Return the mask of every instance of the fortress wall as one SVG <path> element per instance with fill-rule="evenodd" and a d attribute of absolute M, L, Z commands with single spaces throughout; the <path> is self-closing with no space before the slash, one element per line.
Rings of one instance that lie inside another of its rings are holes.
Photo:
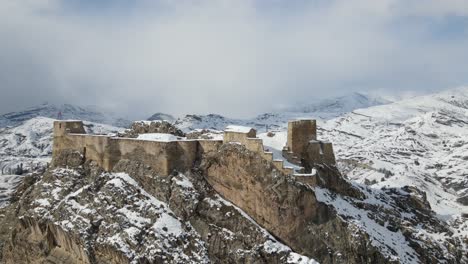
<path fill-rule="evenodd" d="M 163 175 L 168 175 L 172 172 L 169 160 L 168 150 L 173 149 L 177 149 L 177 142 L 166 142 L 146 141 L 121 138 L 123 139 L 116 139 L 116 146 L 115 151 L 119 152 L 120 159 L 134 160 L 139 161 L 149 166 L 157 172 Z"/>
<path fill-rule="evenodd" d="M 314 187 L 318 185 L 317 182 L 317 176 L 301 176 L 295 175 L 295 179 L 303 183 L 310 185 L 312 187 Z"/>
<path fill-rule="evenodd" d="M 294 169 L 289 167 L 283 167 L 282 170 L 283 173 L 287 175 L 290 175 L 294 174 Z"/>
<path fill-rule="evenodd" d="M 311 141 L 307 149 L 307 154 L 305 158 L 309 164 L 319 163 L 330 164 L 335 164 L 335 158 L 332 143 L 326 143 L 318 141 Z"/>
<path fill-rule="evenodd" d="M 307 153 L 305 157 L 305 158 L 308 162 L 312 164 L 315 163 L 322 163 L 321 146 L 320 142 L 318 141 L 312 141 L 314 142 L 310 142 L 307 148 Z"/>
<path fill-rule="evenodd" d="M 317 136 L 317 129 L 315 120 L 298 120 L 296 121 L 292 121 L 288 122 L 287 145 L 289 151 L 300 157 L 306 150 L 308 143 L 312 140 L 316 140 Z"/>
<path fill-rule="evenodd" d="M 282 160 L 273 160 L 272 162 L 276 169 L 287 175 L 290 175 L 294 173 L 294 172 L 293 168 L 284 167 L 284 161 Z"/>
<path fill-rule="evenodd" d="M 323 159 L 324 163 L 329 164 L 336 164 L 336 162 L 333 147 L 332 143 L 323 143 L 322 146 L 323 155 Z"/>
<path fill-rule="evenodd" d="M 219 148 L 223 143 L 223 141 L 221 140 L 200 140 L 198 141 L 199 145 L 199 152 L 204 153 L 215 151 L 217 151 Z"/>
<path fill-rule="evenodd" d="M 251 151 L 259 153 L 262 155 L 264 154 L 263 144 L 263 140 L 258 138 L 247 138 L 246 142 L 244 143 L 246 148 Z"/>
<path fill-rule="evenodd" d="M 262 151 L 261 153 L 260 151 L 261 156 L 265 159 L 270 162 L 273 162 L 273 153 L 271 152 L 266 152 Z"/>
<path fill-rule="evenodd" d="M 178 141 L 178 146 L 175 152 L 170 152 L 168 153 L 170 160 L 171 165 L 173 170 L 175 169 L 179 171 L 184 172 L 194 167 L 194 166 L 199 154 L 199 141 Z"/>
<path fill-rule="evenodd" d="M 86 134 L 82 121 L 54 121 L 54 128 L 53 126 L 54 132 L 54 136 L 63 136 L 70 133 L 82 134 Z"/>
<path fill-rule="evenodd" d="M 121 159 L 136 160 L 146 164 L 162 175 L 168 175 L 175 170 L 183 172 L 192 168 L 198 156 L 198 141 L 177 141 L 169 142 L 147 141 L 128 139 L 115 139 L 117 146 L 116 150 L 119 152 Z"/>
<path fill-rule="evenodd" d="M 232 132 L 225 131 L 224 134 L 223 142 L 225 143 L 234 142 L 238 142 L 242 144 L 246 144 L 248 136 L 246 133 Z"/>
<path fill-rule="evenodd" d="M 206 140 L 201 142 L 192 140 L 188 141 L 160 142 L 156 141 L 147 141 L 123 138 L 113 138 L 104 136 L 81 134 L 64 134 L 61 136 L 54 136 L 54 142 L 53 155 L 57 155 L 63 150 L 73 150 L 78 151 L 83 154 L 85 159 L 94 161 L 105 170 L 111 171 L 117 162 L 123 159 L 135 160 L 146 164 L 162 175 L 169 175 L 173 170 L 184 171 L 188 170 L 193 167 L 195 161 L 205 152 L 216 151 L 223 141 Z"/>
<path fill-rule="evenodd" d="M 281 171 L 283 170 L 283 166 L 284 162 L 283 160 L 275 160 L 274 159 L 273 164 L 275 167 L 277 169 Z"/>
<path fill-rule="evenodd" d="M 108 150 L 112 142 L 111 138 L 104 136 L 80 135 L 79 137 L 84 139 L 84 147 L 87 149 L 83 152 L 86 159 L 95 161 L 106 170 L 111 170 L 114 164 L 110 163 L 110 156 Z M 69 137 L 76 137 L 78 136 L 71 135 Z"/>
<path fill-rule="evenodd" d="M 108 160 L 107 149 L 110 144 L 110 138 L 103 136 L 97 136 L 82 134 L 69 134 L 64 136 L 54 138 L 54 144 L 53 155 L 57 155 L 61 150 L 73 150 L 78 151 L 83 154 L 84 158 L 95 161 L 102 167 L 107 170 L 111 168 Z"/>

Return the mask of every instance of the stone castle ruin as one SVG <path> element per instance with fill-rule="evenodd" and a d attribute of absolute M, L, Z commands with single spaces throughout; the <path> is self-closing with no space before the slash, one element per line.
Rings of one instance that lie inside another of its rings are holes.
<path fill-rule="evenodd" d="M 205 188 L 214 195 L 218 195 L 239 208 L 259 225 L 297 252 L 313 256 L 321 256 L 330 249 L 329 236 L 323 234 L 340 230 L 336 244 L 331 245 L 339 252 L 350 251 L 348 244 L 344 245 L 340 243 L 342 237 L 347 233 L 343 230 L 344 224 L 326 204 L 320 202 L 314 193 L 313 187 L 326 188 L 332 192 L 358 198 L 363 195 L 343 179 L 336 168 L 331 144 L 317 141 L 316 124 L 315 120 L 300 120 L 289 123 L 286 146 L 281 150 L 280 134 L 270 139 L 275 142 L 275 148 L 269 145 L 271 140 L 259 138 L 255 129 L 239 126 L 227 126 L 222 139 L 188 139 L 184 137 L 169 136 L 164 137 L 159 133 L 140 134 L 137 138 L 129 138 L 106 135 L 92 135 L 86 134 L 82 121 L 58 121 L 54 123 L 53 167 L 92 168 L 96 165 L 108 172 L 124 172 L 149 193 L 154 193 L 167 179 L 170 184 L 182 174 L 191 182 L 197 183 L 194 188 Z M 180 208 L 180 215 L 189 214 L 192 208 Z M 198 230 L 207 230 L 205 224 L 199 223 Z M 169 199 L 182 199 L 171 194 Z M 200 201 L 200 211 L 209 204 L 202 205 Z M 92 167 L 84 161 L 93 161 Z M 194 202 L 194 208 L 199 206 Z M 186 199 L 193 199 L 191 195 Z"/>
<path fill-rule="evenodd" d="M 282 152 L 284 158 L 285 158 L 290 162 L 304 167 L 305 171 L 310 171 L 313 166 L 317 164 L 335 164 L 335 158 L 333 150 L 332 143 L 319 141 L 317 139 L 317 126 L 315 120 L 298 120 L 296 121 L 289 121 L 288 126 L 287 142 Z"/>
<path fill-rule="evenodd" d="M 238 126 L 229 126 L 225 129 L 223 140 L 203 139 L 150 140 L 116 137 L 104 135 L 92 135 L 86 134 L 83 123 L 79 121 L 54 121 L 54 138 L 53 153 L 54 157 L 67 150 L 82 152 L 83 159 L 94 161 L 106 171 L 111 171 L 116 164 L 123 159 L 139 161 L 150 167 L 161 175 L 169 175 L 175 171 L 184 172 L 192 169 L 203 154 L 217 150 L 224 144 L 234 143 L 243 145 L 248 150 L 256 153 L 269 162 L 279 171 L 286 175 L 303 175 L 312 173 L 312 168 L 318 164 L 327 165 L 334 165 L 335 161 L 332 144 L 317 141 L 316 120 L 299 120 L 289 122 L 287 143 L 282 152 L 282 158 L 274 157 L 273 153 L 265 150 L 262 139 L 256 137 L 256 129 Z M 287 166 L 292 164 L 296 166 Z"/>

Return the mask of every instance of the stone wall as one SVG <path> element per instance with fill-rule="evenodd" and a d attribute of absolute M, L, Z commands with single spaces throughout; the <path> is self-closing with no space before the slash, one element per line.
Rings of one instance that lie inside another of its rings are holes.
<path fill-rule="evenodd" d="M 311 164 L 308 165 L 319 164 L 317 163 L 326 164 L 334 164 L 336 163 L 333 149 L 332 143 L 327 142 L 315 141 L 311 141 L 308 146 L 307 149 L 305 156 L 304 156 L 306 160 Z"/>
<path fill-rule="evenodd" d="M 193 140 L 162 142 L 158 141 L 148 141 L 126 138 L 116 138 L 105 136 L 90 135 L 84 134 L 84 131 L 79 129 L 80 122 L 74 123 L 69 125 L 68 122 L 56 121 L 53 127 L 59 129 L 53 131 L 58 133 L 54 135 L 53 156 L 56 157 L 62 150 L 74 150 L 82 153 L 83 159 L 95 161 L 101 167 L 109 172 L 121 159 L 140 161 L 147 165 L 162 175 L 168 175 L 175 170 L 183 172 L 191 169 L 204 152 L 215 151 L 222 143 L 222 141 L 212 140 Z M 71 126 L 75 129 L 67 131 L 62 129 Z M 79 134 L 73 134 L 68 131 L 79 131 L 83 133 Z"/>
<path fill-rule="evenodd" d="M 217 140 L 183 140 L 166 142 L 158 141 L 147 141 L 129 138 L 122 138 L 85 134 L 82 121 L 55 121 L 54 126 L 54 133 L 53 156 L 59 155 L 61 150 L 73 150 L 82 153 L 83 159 L 95 161 L 101 167 L 107 171 L 111 171 L 120 160 L 130 160 L 141 161 L 162 175 L 169 175 L 175 170 L 182 172 L 189 170 L 199 161 L 204 153 L 218 150 L 223 143 L 238 142 L 247 149 L 258 154 L 267 161 L 272 163 L 275 168 L 287 175 L 295 173 L 292 168 L 284 167 L 283 160 L 273 160 L 273 153 L 264 151 L 262 139 L 256 138 L 256 131 L 252 128 L 248 133 L 225 131 L 223 141 Z M 301 149 L 299 157 L 296 152 L 287 151 L 283 152 L 283 156 L 292 163 L 301 165 L 309 171 L 315 163 L 336 164 L 331 143 L 325 143 L 308 139 L 316 137 L 316 124 L 314 119 L 289 122 L 288 144 L 293 149 Z"/>
<path fill-rule="evenodd" d="M 382 263 L 382 257 L 368 241 L 357 232 L 350 232 L 345 222 L 328 206 L 318 201 L 312 189 L 298 182 L 303 182 L 315 186 L 329 187 L 319 184 L 316 177 L 306 176 L 296 176 L 292 177 L 279 174 L 270 163 L 253 152 L 243 151 L 243 147 L 236 144 L 224 144 L 217 153 L 209 153 L 203 159 L 201 168 L 205 177 L 209 183 L 220 195 L 240 208 L 245 212 L 257 223 L 290 247 L 296 252 L 313 257 L 324 263 Z M 341 178 L 340 174 L 325 167 L 322 173 L 324 178 Z M 332 180 L 325 184 L 335 184 Z M 362 256 L 369 256 L 365 260 Z"/>
<path fill-rule="evenodd" d="M 290 121 L 288 124 L 287 144 L 283 150 L 283 157 L 286 158 L 289 162 L 303 167 L 306 173 L 310 172 L 310 171 L 315 164 L 322 164 L 333 165 L 336 163 L 332 145 L 331 143 L 319 141 L 317 139 L 317 129 L 315 120 L 299 120 L 295 121 Z"/>
<path fill-rule="evenodd" d="M 58 121 L 54 122 L 54 136 L 63 136 L 63 135 L 71 133 L 82 134 L 86 133 L 83 125 L 82 121 Z"/>
<path fill-rule="evenodd" d="M 245 145 L 248 139 L 251 138 L 255 138 L 256 136 L 256 131 L 253 129 L 251 129 L 250 132 L 246 133 L 239 132 L 225 131 L 224 134 L 223 142 L 225 143 L 232 142 L 238 142 Z"/>
<path fill-rule="evenodd" d="M 288 126 L 287 145 L 288 151 L 293 153 L 296 155 L 301 156 L 305 151 L 309 141 L 317 139 L 316 124 L 316 120 L 299 120 L 293 121 L 288 122 Z"/>

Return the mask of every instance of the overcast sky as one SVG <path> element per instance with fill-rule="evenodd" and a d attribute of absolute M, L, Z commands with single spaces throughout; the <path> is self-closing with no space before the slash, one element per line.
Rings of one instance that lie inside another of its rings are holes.
<path fill-rule="evenodd" d="M 276 105 L 360 91 L 395 93 L 406 91 L 422 93 L 468 84 L 468 0 L 301 0 L 252 1 L 236 0 L 189 1 L 185 0 L 0 0 L 0 113 L 17 110 L 47 101 L 53 103 L 74 103 L 82 105 L 97 105 L 132 116 L 157 112 L 168 112 L 173 114 L 214 112 L 236 117 L 244 117 L 268 110 Z"/>

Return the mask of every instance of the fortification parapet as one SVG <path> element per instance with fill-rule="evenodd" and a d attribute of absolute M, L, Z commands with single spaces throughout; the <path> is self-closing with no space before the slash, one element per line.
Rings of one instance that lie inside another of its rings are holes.
<path fill-rule="evenodd" d="M 335 158 L 332 144 L 327 142 L 317 141 L 317 132 L 316 120 L 298 120 L 288 122 L 288 129 L 287 142 L 282 153 L 284 158 L 286 158 L 289 162 L 303 167 L 307 173 L 309 172 L 315 164 L 324 164 L 331 165 L 335 164 Z"/>
<path fill-rule="evenodd" d="M 332 143 L 327 142 L 315 141 L 310 141 L 307 150 L 305 158 L 306 161 L 308 161 L 309 165 L 318 164 L 335 164 L 335 157 L 334 155 Z"/>
<path fill-rule="evenodd" d="M 238 142 L 245 145 L 247 144 L 248 139 L 256 138 L 256 130 L 252 128 L 248 127 L 236 126 L 227 126 L 224 132 L 223 142 L 225 143 L 234 142 Z"/>
<path fill-rule="evenodd" d="M 272 152 L 266 151 L 264 149 L 263 140 L 256 137 L 256 130 L 252 128 L 248 127 L 234 126 L 228 126 L 224 132 L 224 136 L 223 143 L 239 143 L 245 146 L 245 148 L 251 151 L 259 154 L 262 158 L 271 163 L 276 169 L 284 174 L 290 175 L 294 173 L 294 169 L 290 167 L 284 167 L 284 160 L 274 160 Z"/>
<path fill-rule="evenodd" d="M 95 162 L 106 171 L 111 171 L 120 160 L 130 160 L 139 161 L 149 166 L 154 170 L 161 175 L 169 175 L 175 170 L 184 172 L 193 168 L 197 160 L 206 152 L 216 151 L 223 142 L 219 140 L 181 140 L 167 141 L 143 140 L 128 138 L 123 138 L 98 135 L 89 135 L 85 132 L 82 121 L 58 121 L 54 123 L 54 134 L 53 157 L 57 157 L 61 152 L 67 150 L 76 151 L 82 154 L 84 160 L 90 160 Z"/>
<path fill-rule="evenodd" d="M 288 151 L 293 153 L 298 156 L 301 156 L 306 150 L 309 141 L 317 139 L 317 133 L 316 120 L 297 120 L 288 122 L 288 128 L 287 141 L 286 145 L 288 149 Z"/>
<path fill-rule="evenodd" d="M 79 151 L 82 155 L 84 160 L 94 161 L 106 171 L 111 171 L 120 160 L 130 160 L 139 161 L 149 166 L 154 170 L 162 175 L 169 175 L 175 170 L 183 172 L 192 169 L 201 158 L 204 153 L 218 150 L 223 143 L 237 142 L 244 145 L 246 149 L 254 152 L 285 174 L 294 174 L 294 168 L 286 166 L 284 160 L 275 160 L 272 152 L 264 151 L 263 140 L 256 137 L 256 130 L 252 128 L 236 126 L 228 126 L 224 133 L 224 140 L 195 140 L 179 139 L 166 141 L 162 140 L 147 140 L 105 136 L 101 135 L 87 135 L 82 121 L 55 121 L 54 126 L 54 133 L 53 156 L 57 157 L 63 150 Z M 302 166 L 306 171 L 311 169 L 315 163 L 334 164 L 335 160 L 332 144 L 316 141 L 316 120 L 299 120 L 290 122 L 288 126 L 288 140 L 282 155 L 291 163 Z"/>
<path fill-rule="evenodd" d="M 86 134 L 83 123 L 82 121 L 54 121 L 54 132 L 53 130 L 54 137 L 57 136 L 63 136 L 70 133 L 79 134 Z"/>

